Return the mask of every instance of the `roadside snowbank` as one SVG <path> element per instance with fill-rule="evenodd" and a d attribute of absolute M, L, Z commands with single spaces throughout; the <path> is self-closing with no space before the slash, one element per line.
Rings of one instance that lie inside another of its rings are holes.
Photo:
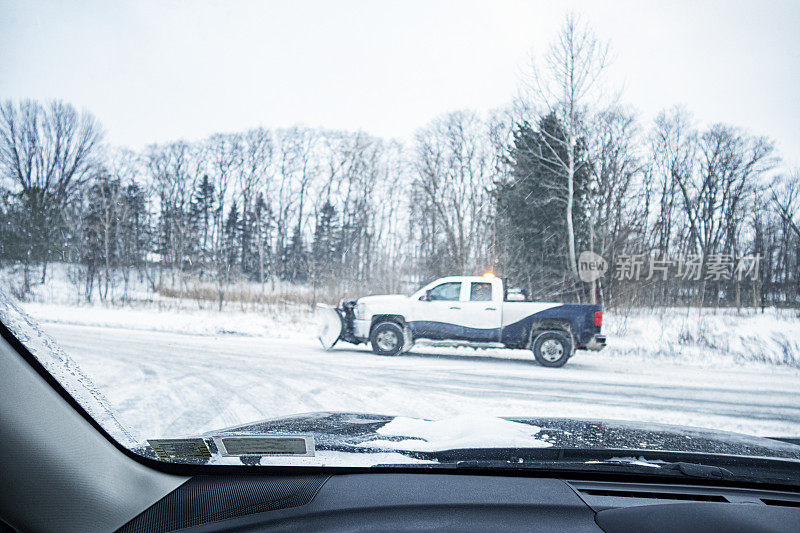
<path fill-rule="evenodd" d="M 274 314 L 235 310 L 160 310 L 156 308 L 122 308 L 100 305 L 62 305 L 31 302 L 22 304 L 26 312 L 42 323 L 50 323 L 118 328 L 199 335 L 236 335 L 259 336 L 275 338 L 308 338 L 309 334 L 315 332 L 314 316 L 311 311 L 301 308 L 302 306 L 287 306 L 285 313 L 280 318 Z"/>
<path fill-rule="evenodd" d="M 604 317 L 604 332 L 608 338 L 607 353 L 622 355 L 637 360 L 658 360 L 683 361 L 707 365 L 758 363 L 796 368 L 800 368 L 800 316 L 796 310 L 767 309 L 763 312 L 750 310 L 720 309 L 684 309 L 670 308 L 656 311 L 635 310 L 626 316 L 609 312 Z"/>

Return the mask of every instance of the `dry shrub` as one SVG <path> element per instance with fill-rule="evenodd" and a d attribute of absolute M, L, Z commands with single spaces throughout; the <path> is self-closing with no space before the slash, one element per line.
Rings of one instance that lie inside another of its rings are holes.
<path fill-rule="evenodd" d="M 268 306 L 282 304 L 307 305 L 314 305 L 314 294 L 303 291 L 281 290 L 270 292 L 262 291 L 251 286 L 238 284 L 227 286 L 222 289 L 223 302 L 240 303 L 248 305 L 264 305 Z M 219 290 L 215 287 L 197 284 L 180 289 L 166 286 L 159 287 L 156 292 L 163 297 L 189 299 L 204 302 L 215 302 L 219 300 Z"/>

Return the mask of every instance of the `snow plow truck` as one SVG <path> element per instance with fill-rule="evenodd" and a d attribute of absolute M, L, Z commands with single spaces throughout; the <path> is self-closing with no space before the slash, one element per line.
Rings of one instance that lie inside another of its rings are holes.
<path fill-rule="evenodd" d="M 599 304 L 569 304 L 527 301 L 524 291 L 506 288 L 503 279 L 490 275 L 445 277 L 432 282 L 410 295 L 381 295 L 341 301 L 338 307 L 320 305 L 321 320 L 319 339 L 325 349 L 330 349 L 339 341 L 355 344 L 369 343 L 375 355 L 394 356 L 410 350 L 416 341 L 422 340 L 477 347 L 498 347 L 531 350 L 536 361 L 547 367 L 562 367 L 577 350 L 600 350 L 605 347 L 606 339 L 601 333 L 603 311 Z"/>

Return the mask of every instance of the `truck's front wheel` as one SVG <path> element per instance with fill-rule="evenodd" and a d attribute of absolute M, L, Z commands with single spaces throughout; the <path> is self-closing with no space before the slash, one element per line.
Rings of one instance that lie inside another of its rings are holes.
<path fill-rule="evenodd" d="M 370 336 L 370 340 L 373 352 L 379 355 L 392 356 L 400 354 L 402 351 L 405 343 L 403 330 L 401 326 L 394 322 L 383 322 L 378 324 L 373 328 Z"/>
<path fill-rule="evenodd" d="M 534 340 L 532 344 L 532 350 L 535 358 L 542 366 L 551 367 L 560 367 L 564 365 L 572 354 L 573 348 L 573 344 L 571 340 L 565 333 L 558 331 L 546 331 L 539 334 Z"/>

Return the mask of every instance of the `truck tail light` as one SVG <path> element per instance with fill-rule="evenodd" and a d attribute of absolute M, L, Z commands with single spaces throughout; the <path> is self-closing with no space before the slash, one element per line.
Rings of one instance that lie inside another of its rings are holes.
<path fill-rule="evenodd" d="M 603 312 L 601 309 L 600 311 L 596 311 L 594 314 L 594 323 L 597 327 L 601 327 L 602 326 Z"/>

